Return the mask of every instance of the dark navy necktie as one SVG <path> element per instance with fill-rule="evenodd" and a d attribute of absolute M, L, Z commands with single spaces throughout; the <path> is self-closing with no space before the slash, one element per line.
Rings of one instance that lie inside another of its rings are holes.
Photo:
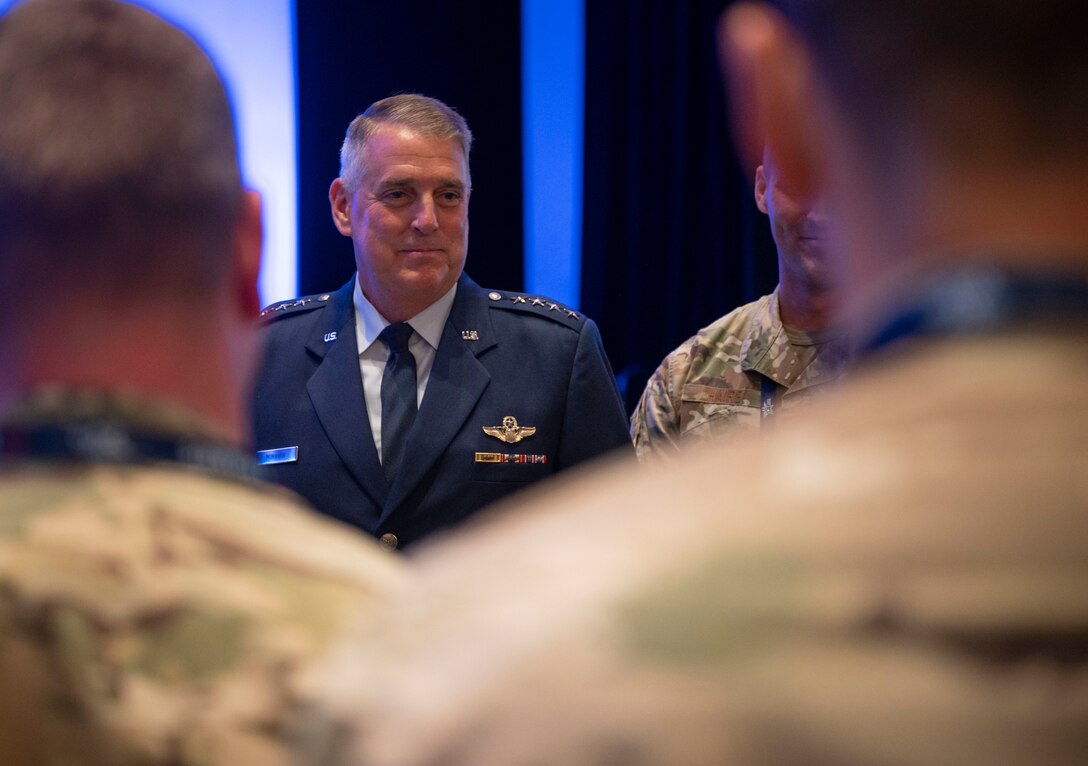
<path fill-rule="evenodd" d="M 381 430 L 382 464 L 387 478 L 391 484 L 402 461 L 408 433 L 417 413 L 417 384 L 415 360 L 409 349 L 409 340 L 413 331 L 411 326 L 406 323 L 398 323 L 387 326 L 378 337 L 390 349 L 381 384 Z"/>

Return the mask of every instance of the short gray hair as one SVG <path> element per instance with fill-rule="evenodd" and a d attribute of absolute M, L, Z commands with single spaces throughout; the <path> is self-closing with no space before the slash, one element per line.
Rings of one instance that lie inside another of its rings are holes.
<path fill-rule="evenodd" d="M 409 93 L 395 95 L 375 102 L 353 120 L 348 127 L 340 153 L 340 175 L 349 193 L 354 194 L 358 189 L 365 172 L 365 152 L 366 142 L 381 126 L 392 124 L 405 126 L 427 138 L 446 139 L 452 138 L 458 141 L 464 153 L 467 172 L 473 136 L 464 118 L 454 109 L 437 99 L 422 95 Z"/>

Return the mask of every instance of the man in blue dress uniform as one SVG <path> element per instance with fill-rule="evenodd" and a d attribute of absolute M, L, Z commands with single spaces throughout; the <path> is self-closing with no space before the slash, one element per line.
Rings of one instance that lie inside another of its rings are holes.
<path fill-rule="evenodd" d="M 350 124 L 341 153 L 341 174 L 329 188 L 334 225 L 353 242 L 358 273 L 339 290 L 268 307 L 267 350 L 254 401 L 258 458 L 278 480 L 299 492 L 324 512 L 378 536 L 385 547 L 401 547 L 539 479 L 628 443 L 624 410 L 595 324 L 575 311 L 543 297 L 481 288 L 462 272 L 467 252 L 471 133 L 462 116 L 438 100 L 407 93 L 376 102 Z"/>

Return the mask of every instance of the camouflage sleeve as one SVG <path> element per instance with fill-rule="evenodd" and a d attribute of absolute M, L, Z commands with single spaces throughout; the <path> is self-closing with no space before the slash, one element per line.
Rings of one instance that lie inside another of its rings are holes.
<path fill-rule="evenodd" d="M 639 460 L 647 460 L 656 457 L 665 457 L 673 453 L 679 448 L 680 426 L 680 396 L 683 385 L 691 341 L 688 341 L 666 357 L 651 376 L 631 418 L 630 425 L 631 436 Z"/>

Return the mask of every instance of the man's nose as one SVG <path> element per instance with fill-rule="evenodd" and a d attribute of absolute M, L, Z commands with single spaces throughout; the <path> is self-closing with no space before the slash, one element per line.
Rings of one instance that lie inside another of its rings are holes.
<path fill-rule="evenodd" d="M 826 226 L 828 221 L 828 217 L 825 203 L 821 200 L 813 203 L 810 208 L 806 216 L 809 221 L 819 226 Z"/>
<path fill-rule="evenodd" d="M 430 233 L 438 229 L 438 224 L 436 212 L 436 208 L 433 196 L 429 194 L 423 194 L 419 199 L 413 221 L 413 228 L 422 233 Z"/>

